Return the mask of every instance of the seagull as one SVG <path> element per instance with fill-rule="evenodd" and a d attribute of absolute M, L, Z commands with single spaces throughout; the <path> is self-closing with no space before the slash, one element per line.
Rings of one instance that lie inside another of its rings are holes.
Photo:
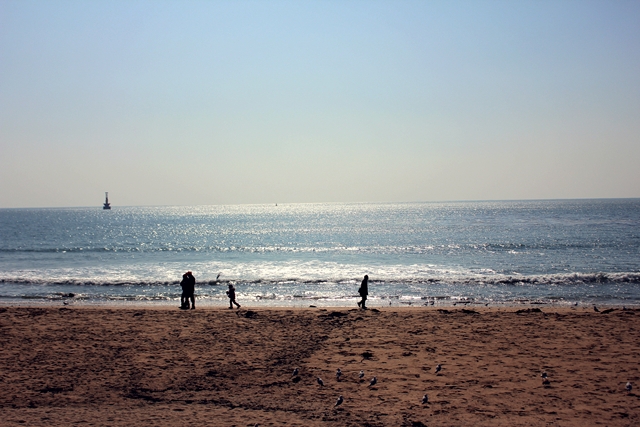
<path fill-rule="evenodd" d="M 370 380 L 369 387 L 373 386 L 377 383 L 377 379 L 375 376 Z"/>
<path fill-rule="evenodd" d="M 628 393 L 631 393 L 632 389 L 632 385 L 631 382 L 627 382 L 625 388 Z"/>
<path fill-rule="evenodd" d="M 422 404 L 427 404 L 428 402 L 428 396 L 426 393 L 424 396 L 423 394 L 422 400 Z"/>
<path fill-rule="evenodd" d="M 438 374 L 441 370 L 442 369 L 441 364 L 438 364 L 435 369 L 435 374 Z"/>
<path fill-rule="evenodd" d="M 549 386 L 550 384 L 550 379 L 549 381 L 548 377 L 544 376 L 542 382 L 543 385 L 545 386 Z"/>
<path fill-rule="evenodd" d="M 542 372 L 541 377 L 542 378 L 544 379 L 548 377 L 548 376 L 546 372 Z"/>
<path fill-rule="evenodd" d="M 325 385 L 324 384 L 323 380 L 319 377 L 317 377 L 317 383 L 321 386 Z"/>
<path fill-rule="evenodd" d="M 336 407 L 342 404 L 344 400 L 342 395 L 340 395 L 334 407 Z"/>
<path fill-rule="evenodd" d="M 599 312 L 600 311 L 597 307 L 597 306 L 594 305 L 593 307 L 595 312 Z"/>
<path fill-rule="evenodd" d="M 341 378 L 342 373 L 340 368 L 338 368 L 336 374 L 336 380 L 339 381 L 340 381 L 340 376 Z"/>
<path fill-rule="evenodd" d="M 297 369 L 296 367 L 293 371 L 292 377 L 294 377 L 298 375 L 299 373 L 298 367 Z"/>
<path fill-rule="evenodd" d="M 359 373 L 359 376 L 358 376 L 361 381 L 364 378 L 365 374 L 363 370 L 362 369 Z"/>

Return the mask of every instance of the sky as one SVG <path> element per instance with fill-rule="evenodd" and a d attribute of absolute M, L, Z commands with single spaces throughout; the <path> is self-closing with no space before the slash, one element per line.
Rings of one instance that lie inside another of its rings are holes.
<path fill-rule="evenodd" d="M 411 202 L 430 201 L 640 197 L 640 1 L 498 1 L 240 1 L 58 1 L 0 0 L 0 208 L 100 206 L 107 190 L 114 206 L 345 202 Z"/>

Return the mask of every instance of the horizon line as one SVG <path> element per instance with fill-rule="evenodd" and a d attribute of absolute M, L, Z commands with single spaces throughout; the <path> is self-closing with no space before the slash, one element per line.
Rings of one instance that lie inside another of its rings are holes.
<path fill-rule="evenodd" d="M 111 202 L 111 210 L 115 207 L 124 208 L 130 208 L 137 207 L 141 208 L 164 207 L 196 207 L 219 206 L 272 206 L 289 205 L 346 204 L 362 204 L 401 204 L 454 203 L 506 202 L 565 201 L 610 200 L 629 200 L 640 199 L 640 197 L 581 197 L 576 198 L 542 198 L 538 199 L 534 198 L 529 199 L 525 198 L 521 199 L 457 199 L 443 200 L 421 201 L 363 201 L 341 202 L 291 202 L 251 203 L 203 204 L 185 205 L 123 205 L 115 205 Z M 65 209 L 94 208 L 102 210 L 102 205 L 96 204 L 97 205 L 71 206 L 34 206 L 12 207 L 0 207 L 0 210 L 37 209 Z"/>

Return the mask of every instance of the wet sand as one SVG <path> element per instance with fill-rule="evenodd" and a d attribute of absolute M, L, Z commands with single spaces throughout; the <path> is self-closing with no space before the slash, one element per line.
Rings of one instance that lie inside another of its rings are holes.
<path fill-rule="evenodd" d="M 599 313 L 581 308 L 518 312 L 517 308 L 456 309 L 417 308 L 369 310 L 329 309 L 201 309 L 183 312 L 177 309 L 62 307 L 0 307 L 0 417 L 3 425 L 176 426 L 184 425 L 261 426 L 451 426 L 455 425 L 528 426 L 640 426 L 640 309 Z M 542 386 L 541 371 L 547 371 L 551 385 Z M 634 391 L 627 393 L 624 388 L 627 381 L 634 383 Z M 337 396 L 344 395 L 344 403 L 335 409 Z M 365 370 L 365 381 L 358 380 L 358 371 Z M 337 367 L 344 372 L 339 382 L 335 374 Z M 368 387 L 373 375 L 378 379 L 376 386 Z M 429 404 L 420 403 L 424 393 L 429 396 Z M 300 372 L 296 380 L 291 374 L 297 366 Z M 442 364 L 442 372 L 435 374 L 436 364 Z M 316 377 L 324 379 L 324 387 L 317 384 Z"/>

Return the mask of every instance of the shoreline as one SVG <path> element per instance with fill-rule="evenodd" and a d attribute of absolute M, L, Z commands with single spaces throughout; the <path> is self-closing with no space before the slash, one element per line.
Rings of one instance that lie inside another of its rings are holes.
<path fill-rule="evenodd" d="M 497 303 L 440 301 L 434 304 L 406 302 L 399 302 L 389 305 L 387 300 L 381 300 L 369 299 L 367 302 L 370 309 L 386 310 L 407 309 L 453 309 L 470 308 L 474 309 L 527 308 L 532 308 L 592 310 L 595 305 L 600 309 L 640 309 L 640 303 L 627 302 L 623 303 L 600 303 L 596 304 L 584 302 L 549 303 L 545 302 L 503 302 Z M 123 300 L 93 301 L 69 298 L 64 298 L 45 300 L 29 299 L 0 299 L 0 307 L 48 307 L 52 308 L 61 307 L 91 307 L 100 308 L 179 309 L 179 299 L 172 301 L 153 301 Z M 301 300 L 279 301 L 273 304 L 264 301 L 238 301 L 244 309 L 260 310 L 279 309 L 309 310 L 318 309 L 348 309 L 357 308 L 357 299 L 355 298 L 346 305 L 345 300 L 329 301 L 334 304 L 328 304 L 324 301 L 312 300 Z M 207 309 L 229 309 L 226 302 L 196 299 L 196 308 Z"/>
<path fill-rule="evenodd" d="M 623 390 L 627 381 L 640 388 L 638 309 L 595 313 L 592 308 L 528 307 L 398 307 L 362 310 L 352 307 L 301 308 L 281 307 L 205 308 L 187 311 L 169 307 L 0 306 L 0 415 L 7 426 L 22 425 L 42 426 L 81 423 L 93 425 L 142 425 L 169 426 L 189 424 L 323 426 L 447 426 L 454 425 L 507 426 L 544 425 L 581 427 L 586 425 L 631 426 L 640 423 L 640 393 Z M 551 384 L 544 387 L 540 375 L 547 371 Z M 339 395 L 344 396 L 344 404 L 334 407 Z M 339 382 L 335 376 L 337 367 L 344 373 Z M 358 379 L 358 371 L 365 370 L 364 381 Z M 377 377 L 377 385 L 369 386 L 371 377 Z M 435 373 L 435 365 L 442 364 L 442 372 Z M 299 376 L 292 377 L 293 368 L 299 368 Z M 322 377 L 324 386 L 317 385 L 316 377 Z M 430 402 L 420 403 L 426 393 Z"/>
<path fill-rule="evenodd" d="M 595 312 L 593 304 L 576 306 L 545 304 L 503 304 L 486 306 L 485 304 L 466 304 L 448 305 L 444 304 L 431 306 L 417 305 L 370 306 L 365 310 L 361 309 L 355 305 L 308 306 L 258 305 L 242 304 L 241 308 L 230 309 L 226 306 L 220 305 L 197 305 L 196 310 L 181 310 L 177 304 L 153 304 L 132 302 L 128 303 L 106 303 L 72 304 L 66 305 L 49 303 L 35 304 L 31 302 L 19 303 L 6 303 L 0 302 L 0 309 L 59 309 L 98 310 L 136 310 L 190 312 L 231 312 L 256 311 L 264 312 L 275 311 L 296 311 L 323 312 L 329 311 L 348 312 L 356 311 L 361 313 L 374 312 L 389 312 L 387 313 L 410 311 L 420 312 L 461 311 L 475 311 L 480 313 L 529 311 L 534 312 L 552 313 L 556 312 L 606 314 L 617 311 L 624 312 L 640 311 L 640 305 L 619 305 L 611 304 L 595 305 L 599 311 Z"/>

